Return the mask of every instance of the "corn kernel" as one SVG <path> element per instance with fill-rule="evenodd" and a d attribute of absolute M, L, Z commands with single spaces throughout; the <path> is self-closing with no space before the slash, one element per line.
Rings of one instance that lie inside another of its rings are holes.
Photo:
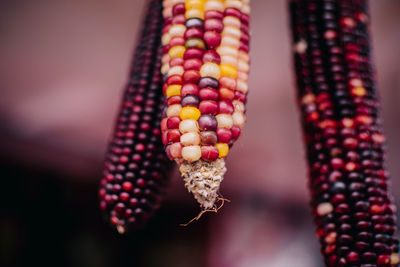
<path fill-rule="evenodd" d="M 216 11 L 224 12 L 224 4 L 220 1 L 207 1 L 204 6 L 204 10 L 207 11 L 213 10 Z"/>
<path fill-rule="evenodd" d="M 185 3 L 185 9 L 188 10 L 193 9 L 197 9 L 202 10 L 204 6 L 204 1 L 198 0 L 187 0 Z"/>
<path fill-rule="evenodd" d="M 238 65 L 238 61 L 237 58 L 227 55 L 228 56 L 222 55 L 221 58 L 221 64 L 227 64 L 231 65 L 235 67 Z"/>
<path fill-rule="evenodd" d="M 168 73 L 169 69 L 169 65 L 170 64 L 166 63 L 162 65 L 161 69 L 161 73 L 164 75 Z"/>
<path fill-rule="evenodd" d="M 241 92 L 246 94 L 248 91 L 248 83 L 242 80 L 237 80 L 237 85 L 236 89 Z"/>
<path fill-rule="evenodd" d="M 175 84 L 173 85 L 168 86 L 166 90 L 166 94 L 167 98 L 171 97 L 172 96 L 180 95 L 181 87 L 183 86 Z"/>
<path fill-rule="evenodd" d="M 176 116 L 179 116 L 180 112 L 182 108 L 183 107 L 179 104 L 175 104 L 171 105 L 167 108 L 166 113 L 166 114 L 168 118 Z"/>
<path fill-rule="evenodd" d="M 231 26 L 225 26 L 222 32 L 223 37 L 224 36 L 229 36 L 233 37 L 237 39 L 240 39 L 241 37 L 241 32 L 239 28 Z"/>
<path fill-rule="evenodd" d="M 221 55 L 229 55 L 234 57 L 238 57 L 239 53 L 239 50 L 231 47 L 229 46 L 220 46 L 215 50 Z"/>
<path fill-rule="evenodd" d="M 197 18 L 204 19 L 204 14 L 203 10 L 197 9 L 188 9 L 190 10 L 186 10 L 185 14 L 185 18 L 187 19 L 192 18 Z"/>
<path fill-rule="evenodd" d="M 235 8 L 239 10 L 243 9 L 242 8 L 242 2 L 237 0 L 226 0 L 224 4 L 226 8 Z"/>
<path fill-rule="evenodd" d="M 232 114 L 233 124 L 233 125 L 240 126 L 238 127 L 243 127 L 244 124 L 246 120 L 246 118 L 242 112 L 235 112 Z"/>
<path fill-rule="evenodd" d="M 178 36 L 183 37 L 186 30 L 186 27 L 182 24 L 176 24 L 172 26 L 171 27 L 169 30 L 170 37 L 171 39 L 176 36 Z"/>
<path fill-rule="evenodd" d="M 196 47 L 197 48 L 204 49 L 205 47 L 204 41 L 202 39 L 198 38 L 189 38 L 191 39 L 187 39 L 185 43 L 185 47 L 188 48 Z"/>
<path fill-rule="evenodd" d="M 221 64 L 220 66 L 220 70 L 221 76 L 225 76 L 235 78 L 237 77 L 237 69 L 231 65 L 227 64 Z"/>
<path fill-rule="evenodd" d="M 240 28 L 241 24 L 240 20 L 238 18 L 231 16 L 225 16 L 223 20 L 224 25 L 231 26 L 238 28 Z"/>
<path fill-rule="evenodd" d="M 184 71 L 184 68 L 181 66 L 175 66 L 171 67 L 171 68 L 167 70 L 168 74 L 168 76 L 177 75 L 183 75 Z"/>
<path fill-rule="evenodd" d="M 200 136 L 198 133 L 194 132 L 189 132 L 182 135 L 181 134 L 180 141 L 183 146 L 198 145 L 200 144 Z"/>
<path fill-rule="evenodd" d="M 180 112 L 180 116 L 181 120 L 185 120 L 189 119 L 198 120 L 198 119 L 201 115 L 201 113 L 198 108 L 193 107 L 189 107 L 183 107 Z"/>
<path fill-rule="evenodd" d="M 174 46 L 169 49 L 168 54 L 170 57 L 171 58 L 183 58 L 184 53 L 186 49 L 185 48 L 184 46 Z"/>
<path fill-rule="evenodd" d="M 171 39 L 171 35 L 168 33 L 166 33 L 162 35 L 162 40 L 161 38 L 162 42 L 162 45 L 168 45 Z"/>
<path fill-rule="evenodd" d="M 363 87 L 356 87 L 352 89 L 351 92 L 352 94 L 356 96 L 361 97 L 365 96 L 366 94 L 367 93 L 365 88 Z"/>
<path fill-rule="evenodd" d="M 229 114 L 218 114 L 216 117 L 218 125 L 218 128 L 224 128 L 228 129 L 232 128 L 233 124 L 233 119 L 231 115 Z"/>
<path fill-rule="evenodd" d="M 196 145 L 192 146 L 187 146 L 182 148 L 182 157 L 189 162 L 193 162 L 199 160 L 201 157 L 201 150 L 200 146 Z"/>
<path fill-rule="evenodd" d="M 231 47 L 235 49 L 239 49 L 240 45 L 240 40 L 236 38 L 230 36 L 226 36 L 222 35 L 221 46 L 227 46 Z"/>
<path fill-rule="evenodd" d="M 220 69 L 218 65 L 214 63 L 208 62 L 204 64 L 203 65 L 200 70 L 200 75 L 203 77 L 212 77 L 216 79 L 219 79 L 220 75 Z"/>
<path fill-rule="evenodd" d="M 399 254 L 395 253 L 392 253 L 390 257 L 390 262 L 391 260 L 390 264 L 394 266 L 399 264 L 400 260 Z"/>
<path fill-rule="evenodd" d="M 193 120 L 189 119 L 188 120 L 184 120 L 180 122 L 179 127 L 180 132 L 183 134 L 191 132 L 199 132 L 199 128 L 197 120 Z"/>
<path fill-rule="evenodd" d="M 224 143 L 218 143 L 215 145 L 219 152 L 219 158 L 225 158 L 229 151 L 229 147 L 228 144 Z"/>

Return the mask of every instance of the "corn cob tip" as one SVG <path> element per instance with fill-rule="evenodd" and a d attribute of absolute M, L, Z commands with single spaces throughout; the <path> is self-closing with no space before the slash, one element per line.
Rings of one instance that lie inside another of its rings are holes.
<path fill-rule="evenodd" d="M 215 203 L 218 198 L 218 191 L 224 175 L 226 171 L 225 163 L 224 159 L 217 159 L 217 161 L 209 162 L 202 160 L 197 161 L 193 163 L 184 162 L 180 164 L 180 168 L 179 169 L 185 183 L 185 187 L 192 193 L 194 197 L 200 205 L 202 209 L 209 209 L 214 208 Z"/>

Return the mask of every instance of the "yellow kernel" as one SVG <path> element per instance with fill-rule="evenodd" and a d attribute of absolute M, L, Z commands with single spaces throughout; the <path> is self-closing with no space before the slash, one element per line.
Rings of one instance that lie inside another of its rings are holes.
<path fill-rule="evenodd" d="M 180 116 L 181 120 L 185 120 L 189 119 L 198 120 L 198 119 L 201 115 L 201 113 L 198 108 L 192 107 L 183 107 L 180 112 Z"/>
<path fill-rule="evenodd" d="M 229 147 L 228 144 L 224 143 L 218 143 L 214 146 L 218 149 L 219 153 L 219 158 L 225 158 L 229 151 Z"/>
<path fill-rule="evenodd" d="M 175 84 L 173 85 L 169 85 L 166 90 L 166 95 L 168 98 L 172 96 L 180 95 L 181 87 L 183 86 Z"/>
<path fill-rule="evenodd" d="M 210 62 L 206 62 L 208 63 L 203 64 L 201 68 L 200 69 L 200 75 L 203 77 L 212 77 L 218 80 L 220 77 L 220 69 L 218 65 L 214 63 Z"/>
<path fill-rule="evenodd" d="M 395 253 L 392 253 L 390 257 L 390 264 L 394 266 L 398 265 L 400 261 L 400 259 L 399 254 Z"/>
<path fill-rule="evenodd" d="M 221 64 L 220 67 L 220 74 L 221 76 L 225 76 L 230 77 L 236 79 L 237 77 L 237 69 L 231 65 L 227 64 Z"/>
<path fill-rule="evenodd" d="M 204 19 L 204 11 L 199 9 L 188 9 L 190 10 L 186 10 L 185 14 L 185 18 L 187 19 L 192 18 L 197 18 Z"/>
<path fill-rule="evenodd" d="M 190 48 L 194 47 L 202 49 L 206 48 L 205 47 L 205 45 L 203 40 L 199 38 L 189 38 L 191 39 L 187 39 L 185 43 L 185 47 Z"/>
<path fill-rule="evenodd" d="M 330 232 L 327 236 L 326 234 L 325 241 L 327 244 L 331 244 L 335 242 L 337 237 L 337 233 L 335 232 Z"/>
<path fill-rule="evenodd" d="M 185 9 L 188 10 L 193 9 L 197 9 L 202 10 L 204 6 L 204 1 L 198 0 L 187 0 L 185 4 Z"/>
<path fill-rule="evenodd" d="M 183 58 L 184 53 L 186 49 L 185 48 L 184 46 L 174 46 L 169 49 L 168 54 L 170 57 L 171 58 Z"/>
<path fill-rule="evenodd" d="M 367 93 L 365 88 L 363 87 L 356 87 L 351 90 L 351 91 L 353 95 L 361 97 L 365 96 L 366 94 Z"/>

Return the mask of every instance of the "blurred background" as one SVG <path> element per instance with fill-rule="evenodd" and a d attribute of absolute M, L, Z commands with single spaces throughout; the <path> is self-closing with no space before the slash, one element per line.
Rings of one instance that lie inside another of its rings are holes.
<path fill-rule="evenodd" d="M 102 220 L 98 207 L 97 190 L 107 141 L 110 135 L 127 75 L 144 6 L 146 0 L 18 0 L 12 1 L 2 0 L 0 4 L 0 138 L 0 266 L 165 266 L 184 267 L 188 266 L 231 267 L 258 266 L 281 267 L 312 267 L 323 266 L 309 211 L 306 172 L 299 120 L 296 108 L 286 1 L 252 0 L 252 65 L 248 103 L 248 121 L 242 136 L 228 158 L 228 172 L 222 185 L 222 194 L 233 201 L 224 206 L 218 215 L 208 214 L 186 228 L 178 226 L 199 213 L 198 206 L 185 189 L 176 171 L 173 175 L 168 195 L 162 207 L 146 228 L 132 235 L 120 236 Z M 399 73 L 400 1 L 394 0 L 371 1 L 373 44 L 389 152 L 389 166 L 393 179 L 392 193 L 400 200 L 400 165 L 396 162 L 400 156 L 400 77 Z"/>

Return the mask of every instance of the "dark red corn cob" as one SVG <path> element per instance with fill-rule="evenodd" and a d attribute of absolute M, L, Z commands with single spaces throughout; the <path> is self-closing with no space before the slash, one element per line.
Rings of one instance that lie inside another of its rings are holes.
<path fill-rule="evenodd" d="M 310 176 L 311 204 L 323 255 L 327 266 L 342 267 L 348 266 L 373 267 L 382 267 L 397 266 L 399 262 L 398 241 L 394 236 L 396 230 L 395 217 L 396 210 L 391 196 L 388 191 L 388 173 L 385 166 L 385 157 L 384 139 L 379 111 L 379 102 L 376 91 L 371 59 L 368 26 L 367 2 L 363 0 L 318 0 L 290 0 L 291 22 L 293 34 L 299 105 L 301 110 Z"/>
<path fill-rule="evenodd" d="M 160 124 L 163 106 L 161 64 L 162 49 L 160 45 L 162 24 L 163 24 L 161 0 L 154 0 L 149 2 L 143 28 L 135 54 L 131 71 L 131 77 L 124 94 L 114 133 L 110 142 L 99 192 L 100 198 L 100 207 L 109 222 L 116 227 L 121 234 L 129 229 L 143 225 L 158 207 L 166 184 L 166 174 L 169 164 L 164 152 L 161 137 Z"/>

